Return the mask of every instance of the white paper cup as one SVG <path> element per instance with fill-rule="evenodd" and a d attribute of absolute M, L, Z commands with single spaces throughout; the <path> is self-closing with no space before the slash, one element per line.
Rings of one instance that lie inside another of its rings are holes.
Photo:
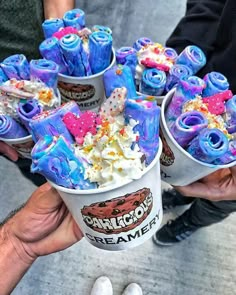
<path fill-rule="evenodd" d="M 111 188 L 110 187 L 90 190 L 79 190 L 69 189 L 56 185 L 49 181 L 53 187 L 55 187 L 61 196 L 75 220 L 78 224 L 88 242 L 98 248 L 111 251 L 116 251 L 123 250 L 137 246 L 148 240 L 158 229 L 161 223 L 163 214 L 161 192 L 160 165 L 159 160 L 162 148 L 162 143 L 160 139 L 158 153 L 153 161 L 145 170 L 141 179 L 133 180 L 119 186 Z"/>
<path fill-rule="evenodd" d="M 178 144 L 171 134 L 167 126 L 165 117 L 165 113 L 166 109 L 172 98 L 175 92 L 175 89 L 172 89 L 165 97 L 162 104 L 161 111 L 161 122 L 160 136 L 162 140 L 163 146 L 163 150 L 160 158 L 161 170 L 161 176 L 162 180 L 172 185 L 180 186 L 184 186 L 194 182 L 220 169 L 234 166 L 236 162 L 232 162 L 226 165 L 215 165 L 206 163 L 199 161 L 193 157 Z"/>
<path fill-rule="evenodd" d="M 163 101 L 165 97 L 166 96 L 153 96 L 155 99 L 157 103 L 157 105 L 161 106 Z M 150 95 L 144 94 L 142 93 L 137 91 L 138 97 L 139 95 L 142 96 L 148 96 Z M 152 96 L 151 94 L 150 96 Z"/>
<path fill-rule="evenodd" d="M 92 75 L 84 77 L 74 77 L 61 74 L 58 75 L 58 88 L 61 94 L 62 102 L 67 102 L 73 100 L 77 102 L 81 111 L 91 110 L 94 111 L 98 111 L 103 102 L 105 98 L 105 91 L 104 87 L 103 78 L 104 72 L 110 68 L 115 64 L 116 60 L 115 53 L 114 49 L 112 49 L 112 60 L 110 64 L 106 69 L 99 73 Z"/>
<path fill-rule="evenodd" d="M 34 145 L 34 143 L 32 139 L 32 135 L 30 135 L 23 137 L 14 139 L 10 139 L 2 138 L 0 136 L 0 141 L 2 141 L 11 146 L 23 157 L 26 158 L 31 159 L 31 152 Z M 59 91 L 57 89 L 58 101 L 58 107 L 61 103 L 61 96 Z"/>

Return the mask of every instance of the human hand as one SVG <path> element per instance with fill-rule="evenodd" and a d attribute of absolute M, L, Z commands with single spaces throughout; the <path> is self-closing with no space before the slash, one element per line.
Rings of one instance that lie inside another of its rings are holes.
<path fill-rule="evenodd" d="M 44 255 L 63 250 L 80 240 L 82 237 L 82 233 L 72 217 L 64 203 L 55 189 L 54 189 L 47 183 L 40 187 L 35 191 L 22 209 L 4 225 L 6 231 L 21 259 L 30 264 L 38 257 Z"/>
<path fill-rule="evenodd" d="M 1 141 L 0 142 L 0 154 L 6 155 L 10 160 L 14 161 L 14 162 L 18 160 L 18 156 L 19 156 L 16 150 L 10 146 L 5 143 Z"/>
<path fill-rule="evenodd" d="M 221 169 L 205 177 L 198 181 L 186 186 L 175 186 L 174 188 L 178 191 L 185 196 L 196 197 L 207 199 L 213 201 L 217 201 L 236 200 L 236 166 L 231 168 Z"/>

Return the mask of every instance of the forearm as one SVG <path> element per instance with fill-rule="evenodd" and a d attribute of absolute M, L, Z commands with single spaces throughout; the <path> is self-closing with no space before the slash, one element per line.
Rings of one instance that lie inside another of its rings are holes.
<path fill-rule="evenodd" d="M 21 279 L 29 268 L 33 262 L 33 260 L 25 259 L 19 255 L 22 251 L 21 246 L 16 243 L 18 242 L 14 240 L 14 237 L 11 237 L 8 228 L 8 224 L 4 224 L 0 229 L 0 285 L 1 295 L 6 295 L 10 294 L 17 284 Z"/>
<path fill-rule="evenodd" d="M 54 18 L 62 18 L 65 12 L 70 11 L 68 10 L 74 9 L 75 5 L 75 0 L 44 0 L 44 13 L 45 19 Z"/>
<path fill-rule="evenodd" d="M 210 53 L 213 49 L 213 43 L 215 39 L 221 14 L 225 4 L 226 0 L 188 0 L 187 3 L 185 16 L 181 19 L 174 31 L 167 41 L 165 45 L 175 48 L 179 52 L 183 50 L 186 46 L 195 44 L 203 49 L 206 54 Z"/>

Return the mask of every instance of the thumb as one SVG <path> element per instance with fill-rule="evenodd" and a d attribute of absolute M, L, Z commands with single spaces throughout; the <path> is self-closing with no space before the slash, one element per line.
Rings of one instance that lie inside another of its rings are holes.
<path fill-rule="evenodd" d="M 18 156 L 19 156 L 16 150 L 7 144 L 3 142 L 0 142 L 0 153 L 1 153 L 7 156 L 10 160 L 14 161 L 14 162 L 18 160 Z"/>

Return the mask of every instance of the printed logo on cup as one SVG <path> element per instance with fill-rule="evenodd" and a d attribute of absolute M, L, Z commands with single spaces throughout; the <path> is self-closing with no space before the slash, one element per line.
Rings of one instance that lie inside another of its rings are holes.
<path fill-rule="evenodd" d="M 153 197 L 151 192 L 149 188 L 144 188 L 135 192 L 118 197 L 112 199 L 107 201 L 94 203 L 89 206 L 84 206 L 81 211 L 83 219 L 86 225 L 92 229 L 97 232 L 108 234 L 117 234 L 129 231 L 135 228 L 143 222 L 147 217 L 151 211 L 153 206 Z"/>
<path fill-rule="evenodd" d="M 162 141 L 163 145 L 162 153 L 161 154 L 160 159 L 160 163 L 164 166 L 169 166 L 173 165 L 175 158 L 174 154 L 168 144 L 163 134 L 161 128 L 160 130 L 160 137 Z"/>

